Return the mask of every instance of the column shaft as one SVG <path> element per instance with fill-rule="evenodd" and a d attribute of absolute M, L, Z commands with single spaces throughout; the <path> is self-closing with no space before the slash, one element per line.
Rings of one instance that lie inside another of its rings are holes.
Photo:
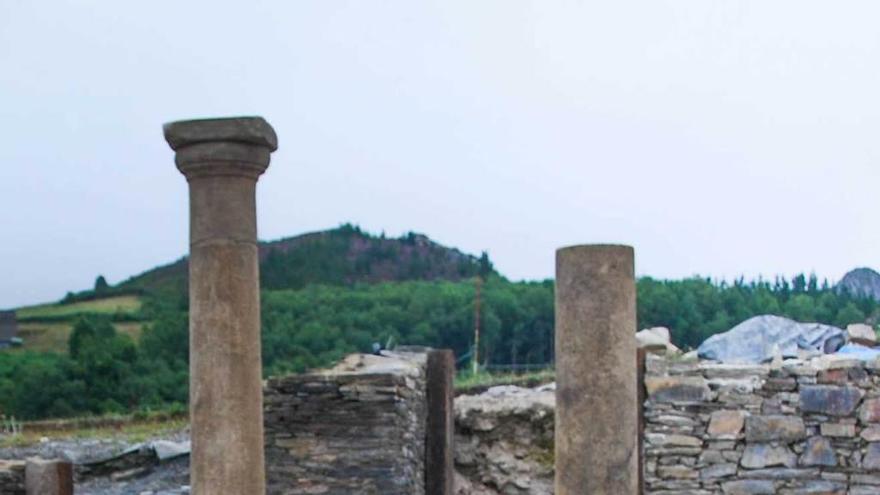
<path fill-rule="evenodd" d="M 635 329 L 636 319 L 633 252 L 631 247 L 597 245 L 564 248 L 557 251 L 556 264 L 556 330 L 555 343 L 557 380 L 555 436 L 555 495 L 633 495 L 637 493 L 638 479 L 636 359 Z"/>
<path fill-rule="evenodd" d="M 252 495 L 265 493 L 259 280 L 255 195 L 256 180 L 269 164 L 269 155 L 277 146 L 275 133 L 261 117 L 176 122 L 165 126 L 166 139 L 175 151 L 178 168 L 187 177 L 190 191 L 190 250 L 189 271 L 190 309 L 190 407 L 192 444 L 191 461 L 191 487 L 195 495 Z"/>

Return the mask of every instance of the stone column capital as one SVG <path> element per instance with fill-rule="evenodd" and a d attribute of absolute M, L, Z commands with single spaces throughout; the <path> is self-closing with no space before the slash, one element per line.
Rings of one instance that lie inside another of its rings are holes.
<path fill-rule="evenodd" d="M 175 162 L 179 170 L 190 180 L 203 177 L 224 176 L 238 176 L 256 179 L 265 171 L 269 164 L 271 152 L 277 149 L 277 136 L 273 128 L 261 117 L 233 117 L 229 118 L 187 120 L 168 123 L 163 126 L 164 136 L 169 145 L 176 153 Z"/>

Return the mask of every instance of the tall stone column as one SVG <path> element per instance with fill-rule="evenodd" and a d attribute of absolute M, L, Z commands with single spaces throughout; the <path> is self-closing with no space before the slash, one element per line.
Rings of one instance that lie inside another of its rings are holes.
<path fill-rule="evenodd" d="M 627 246 L 590 245 L 561 248 L 556 253 L 556 329 L 555 342 L 556 362 L 555 495 L 636 495 L 638 488 L 638 426 L 636 362 L 636 318 L 633 249 Z"/>
<path fill-rule="evenodd" d="M 259 278 L 256 224 L 255 188 L 258 178 L 268 167 L 271 152 L 277 148 L 277 137 L 271 126 L 260 117 L 180 121 L 164 125 L 165 139 L 176 153 L 175 162 L 189 183 L 190 203 L 190 250 L 189 269 L 190 315 L 190 408 L 192 447 L 191 460 L 191 486 L 195 495 L 252 495 L 265 493 L 263 437 Z"/>

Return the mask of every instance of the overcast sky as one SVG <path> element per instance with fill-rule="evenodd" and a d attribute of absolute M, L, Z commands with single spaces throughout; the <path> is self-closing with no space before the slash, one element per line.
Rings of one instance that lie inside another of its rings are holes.
<path fill-rule="evenodd" d="M 90 287 L 99 273 L 114 283 L 187 252 L 187 189 L 161 133 L 161 123 L 182 118 L 261 114 L 275 127 L 281 144 L 257 189 L 260 238 L 273 239 L 353 222 L 370 231 L 398 235 L 411 229 L 471 253 L 487 250 L 501 272 L 516 280 L 551 277 L 555 247 L 579 243 L 610 242 L 634 245 L 638 273 L 671 279 L 697 274 L 727 278 L 813 271 L 834 281 L 855 266 L 880 267 L 880 223 L 877 192 L 880 181 L 880 2 L 652 0 L 643 2 L 487 1 L 255 1 L 43 2 L 0 0 L 0 308 L 42 302 Z"/>

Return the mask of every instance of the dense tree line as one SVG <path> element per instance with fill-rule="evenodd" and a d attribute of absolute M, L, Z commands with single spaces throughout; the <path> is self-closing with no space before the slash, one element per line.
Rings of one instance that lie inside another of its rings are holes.
<path fill-rule="evenodd" d="M 185 405 L 187 398 L 188 349 L 186 296 L 176 291 L 146 296 L 141 313 L 147 323 L 137 344 L 115 331 L 109 320 L 93 316 L 79 320 L 70 336 L 68 354 L 0 353 L 0 413 L 23 418 L 55 417 Z M 290 373 L 326 365 L 352 351 L 368 352 L 374 342 L 416 344 L 450 348 L 466 360 L 473 342 L 475 283 L 468 280 L 390 282 L 371 285 L 310 285 L 301 289 L 264 290 L 262 296 L 263 350 L 265 374 Z M 669 282 L 645 277 L 637 282 L 639 328 L 661 325 L 671 328 L 674 342 L 681 347 L 695 347 L 710 335 L 727 329 L 752 316 L 768 313 L 843 326 L 849 323 L 876 320 L 879 306 L 875 301 L 837 292 L 814 277 L 797 276 L 793 280 L 716 282 L 701 277 Z M 481 364 L 543 364 L 553 362 L 553 281 L 511 283 L 487 269 L 481 298 Z"/>

